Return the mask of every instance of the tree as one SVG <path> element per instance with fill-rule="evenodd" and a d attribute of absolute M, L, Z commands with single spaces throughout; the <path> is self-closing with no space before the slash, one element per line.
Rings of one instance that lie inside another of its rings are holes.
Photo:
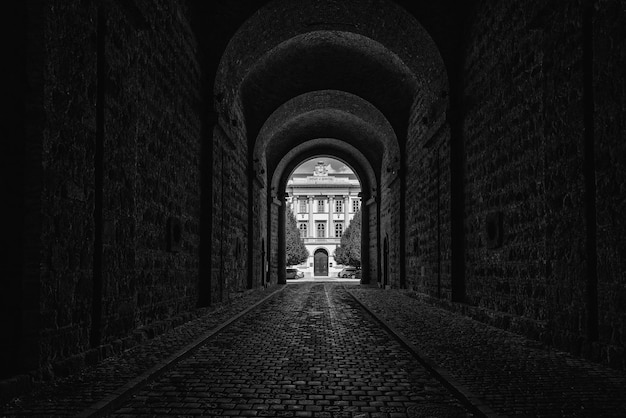
<path fill-rule="evenodd" d="M 361 267 L 361 213 L 359 210 L 355 215 L 347 229 L 345 231 L 341 238 L 340 244 L 336 249 L 334 255 L 336 262 L 340 264 L 353 266 L 357 267 Z"/>
<path fill-rule="evenodd" d="M 285 227 L 286 235 L 286 265 L 295 265 L 303 263 L 309 258 L 309 254 L 300 236 L 300 232 L 299 232 L 296 219 L 291 210 L 287 210 L 286 223 Z"/>

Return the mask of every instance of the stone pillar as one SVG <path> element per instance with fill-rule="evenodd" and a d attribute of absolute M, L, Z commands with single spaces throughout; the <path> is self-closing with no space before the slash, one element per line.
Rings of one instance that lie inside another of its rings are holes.
<path fill-rule="evenodd" d="M 286 218 L 286 203 L 284 198 L 280 200 L 276 199 L 275 203 L 278 207 L 278 258 L 277 262 L 278 274 L 278 284 L 286 284 L 286 232 L 285 228 Z M 265 265 L 261 267 L 265 269 Z"/>
<path fill-rule="evenodd" d="M 330 238 L 334 237 L 334 229 L 333 214 L 333 210 L 334 198 L 331 196 L 329 196 L 328 201 L 329 206 L 328 209 L 328 228 L 327 237 Z"/>
<path fill-rule="evenodd" d="M 349 195 L 349 191 L 348 193 L 345 197 L 344 195 L 344 232 L 347 228 L 349 223 L 349 206 L 350 202 Z"/>

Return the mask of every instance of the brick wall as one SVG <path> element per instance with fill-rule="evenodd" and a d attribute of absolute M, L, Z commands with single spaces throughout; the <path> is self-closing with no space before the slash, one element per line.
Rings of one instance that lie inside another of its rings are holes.
<path fill-rule="evenodd" d="M 42 43 L 41 56 L 32 58 L 46 63 L 42 74 L 28 73 L 32 84 L 41 83 L 41 102 L 33 104 L 34 112 L 44 112 L 45 118 L 29 120 L 28 125 L 40 135 L 42 176 L 39 238 L 41 259 L 30 259 L 29 264 L 42 266 L 31 287 L 39 287 L 38 315 L 32 319 L 39 331 L 39 367 L 46 373 L 63 373 L 76 365 L 60 361 L 74 358 L 74 363 L 85 361 L 78 357 L 94 344 L 112 344 L 121 337 L 126 342 L 114 344 L 118 347 L 132 343 L 131 330 L 195 307 L 197 299 L 198 251 L 200 123 L 198 86 L 200 74 L 195 43 L 182 8 L 174 1 L 155 1 L 143 8 L 109 2 L 99 10 L 90 3 L 53 2 L 35 6 L 29 12 L 35 27 L 32 44 Z M 180 237 L 173 252 L 168 244 L 168 221 L 171 217 L 180 226 Z M 100 298 L 92 300 L 99 280 L 101 288 Z M 101 230 L 101 247 L 95 243 Z M 93 310 L 98 303 L 102 310 Z"/>
<path fill-rule="evenodd" d="M 94 171 L 93 160 L 96 138 L 96 115 L 95 108 L 97 83 L 96 68 L 96 29 L 97 11 L 91 7 L 59 2 L 50 2 L 30 10 L 31 15 L 41 17 L 41 30 L 31 42 L 42 44 L 40 63 L 46 63 L 41 74 L 29 74 L 33 83 L 41 76 L 41 102 L 34 104 L 45 117 L 34 121 L 41 143 L 41 202 L 37 240 L 41 247 L 39 254 L 31 254 L 30 264 L 39 266 L 33 285 L 37 282 L 39 294 L 35 302 L 39 314 L 36 319 L 38 331 L 38 366 L 45 368 L 58 360 L 86 350 L 89 346 L 89 336 L 91 323 L 94 222 Z"/>
<path fill-rule="evenodd" d="M 617 156 L 623 153 L 623 116 L 624 86 L 620 70 L 625 56 L 613 41 L 623 32 L 624 11 L 618 2 L 598 2 L 593 22 L 595 133 L 591 138 L 586 134 L 590 123 L 585 121 L 588 94 L 585 89 L 585 15 L 584 3 L 576 1 L 548 6 L 542 2 L 508 3 L 484 2 L 473 17 L 467 51 L 465 76 L 467 109 L 464 132 L 466 159 L 466 180 L 467 298 L 469 304 L 517 317 L 523 323 L 526 333 L 567 350 L 623 366 L 624 293 L 623 278 L 623 224 L 619 210 L 623 203 L 619 188 L 624 180 L 622 159 Z M 593 298 L 593 243 L 586 234 L 590 230 L 593 237 L 596 226 L 599 300 Z M 595 169 L 589 166 L 585 156 L 588 141 L 595 143 Z M 590 344 L 595 330 L 594 311 L 599 306 L 600 344 Z M 597 223 L 588 215 L 597 200 Z M 590 185 L 597 185 L 596 193 Z"/>
<path fill-rule="evenodd" d="M 434 296 L 445 298 L 450 298 L 450 203 L 449 127 L 446 120 L 447 92 L 443 89 L 438 95 L 421 95 L 417 97 L 412 107 L 407 146 L 407 157 L 406 178 L 409 179 L 406 194 L 406 239 L 407 287 Z"/>
<path fill-rule="evenodd" d="M 545 303 L 547 289 L 544 274 L 546 238 L 544 196 L 545 182 L 549 175 L 544 172 L 545 147 L 544 120 L 546 111 L 545 74 L 543 43 L 543 28 L 528 27 L 527 20 L 534 12 L 530 4 L 523 10 L 511 3 L 501 6 L 489 1 L 477 10 L 466 61 L 466 93 L 470 108 L 466 115 L 465 128 L 466 171 L 467 297 L 469 303 L 500 311 L 535 317 L 540 320 L 546 318 Z M 575 138 L 567 136 L 567 141 L 575 142 Z"/>
<path fill-rule="evenodd" d="M 624 140 L 626 136 L 626 84 L 623 74 L 626 63 L 626 51 L 623 44 L 626 24 L 626 8 L 623 1 L 607 0 L 597 2 L 593 23 L 593 53 L 594 123 L 597 213 L 598 294 L 599 318 L 599 338 L 602 348 L 599 354 L 602 359 L 615 367 L 626 369 L 624 348 L 626 343 L 626 144 Z"/>
<path fill-rule="evenodd" d="M 213 232 L 211 298 L 212 302 L 219 302 L 227 299 L 233 294 L 241 292 L 247 288 L 247 250 L 249 245 L 247 233 L 248 225 L 248 189 L 244 186 L 247 182 L 244 153 L 240 152 L 241 142 L 235 142 L 227 136 L 225 130 L 220 127 L 215 127 L 213 139 L 213 164 L 212 168 L 213 196 L 212 228 Z"/>
<path fill-rule="evenodd" d="M 401 180 L 396 170 L 396 173 L 387 172 L 387 167 L 399 167 L 398 163 L 387 158 L 383 160 L 383 173 L 381 176 L 381 193 L 380 202 L 381 208 L 380 217 L 381 241 L 379 244 L 379 256 L 382 262 L 381 271 L 381 283 L 384 279 L 384 275 L 387 274 L 387 285 L 397 288 L 400 287 L 400 242 L 399 238 L 401 233 L 400 228 L 400 194 Z M 388 242 L 387 253 L 388 261 L 386 273 L 384 264 L 385 256 L 384 242 L 386 237 Z"/>

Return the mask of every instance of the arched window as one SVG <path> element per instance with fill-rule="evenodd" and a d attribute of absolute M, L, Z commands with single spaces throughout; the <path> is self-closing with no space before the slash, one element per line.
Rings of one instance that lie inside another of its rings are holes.
<path fill-rule="evenodd" d="M 303 239 L 304 238 L 308 237 L 308 233 L 307 235 L 308 230 L 307 223 L 300 223 L 299 226 L 300 235 Z"/>
<path fill-rule="evenodd" d="M 343 222 L 336 222 L 335 225 L 335 236 L 336 238 L 340 238 L 342 236 L 343 232 Z"/>
<path fill-rule="evenodd" d="M 317 224 L 317 237 L 320 238 L 324 238 L 326 237 L 325 230 L 325 223 L 321 222 L 320 222 L 318 223 Z"/>

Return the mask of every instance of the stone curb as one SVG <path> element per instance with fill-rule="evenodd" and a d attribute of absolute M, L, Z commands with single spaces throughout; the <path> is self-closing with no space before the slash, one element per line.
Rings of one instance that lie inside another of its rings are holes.
<path fill-rule="evenodd" d="M 494 411 L 480 399 L 444 369 L 440 367 L 433 361 L 421 353 L 417 347 L 413 344 L 392 326 L 369 309 L 365 303 L 344 286 L 344 288 L 359 304 L 364 309 L 384 328 L 410 352 L 414 357 L 446 387 L 452 391 L 459 399 L 466 406 L 479 416 L 487 418 L 504 418 L 504 416 L 498 414 Z"/>
<path fill-rule="evenodd" d="M 146 384 L 162 375 L 182 360 L 192 355 L 195 350 L 215 335 L 249 312 L 267 301 L 286 287 L 282 286 L 264 298 L 207 332 L 172 355 L 154 366 L 139 376 L 133 379 L 105 398 L 93 404 L 76 415 L 77 418 L 98 417 L 102 417 L 118 408 L 128 399 L 142 388 Z"/>

